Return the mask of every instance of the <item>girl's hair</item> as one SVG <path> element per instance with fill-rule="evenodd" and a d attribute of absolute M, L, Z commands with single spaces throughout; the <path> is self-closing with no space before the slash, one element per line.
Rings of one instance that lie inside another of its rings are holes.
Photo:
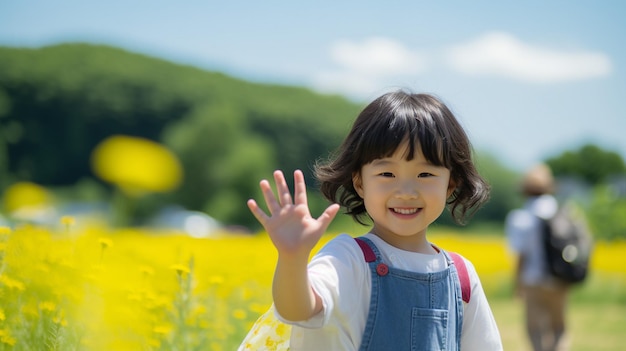
<path fill-rule="evenodd" d="M 377 159 L 391 156 L 403 142 L 408 141 L 409 145 L 406 160 L 413 160 L 416 150 L 421 150 L 426 159 L 434 165 L 449 168 L 455 189 L 447 201 L 453 219 L 458 223 L 464 223 L 466 216 L 474 213 L 489 197 L 489 186 L 479 174 L 473 162 L 471 145 L 465 132 L 450 110 L 439 100 L 433 96 L 425 94 L 413 94 L 400 90 L 382 95 L 367 106 L 358 116 L 345 140 L 327 163 L 318 162 L 314 170 L 323 195 L 332 202 L 336 202 L 346 208 L 346 213 L 352 216 L 358 223 L 365 224 L 364 219 L 370 218 L 365 208 L 363 199 L 358 195 L 353 185 L 353 177 L 361 172 L 361 167 Z"/>

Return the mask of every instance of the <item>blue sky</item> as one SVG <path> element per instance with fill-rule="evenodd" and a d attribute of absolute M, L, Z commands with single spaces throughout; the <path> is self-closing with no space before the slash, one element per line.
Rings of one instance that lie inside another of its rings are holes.
<path fill-rule="evenodd" d="M 208 1 L 112 0 L 101 2 L 58 0 L 52 1 L 0 1 L 0 46 L 38 47 L 64 42 L 85 42 L 107 44 L 185 64 L 226 73 L 246 80 L 308 87 L 319 92 L 341 94 L 363 104 L 390 89 L 403 88 L 436 94 L 447 103 L 465 127 L 477 150 L 490 152 L 510 168 L 521 170 L 541 160 L 587 143 L 593 143 L 626 156 L 626 2 L 618 0 L 588 1 L 563 0 L 502 2 L 478 0 L 470 1 L 336 1 L 320 0 L 313 2 L 277 1 Z"/>

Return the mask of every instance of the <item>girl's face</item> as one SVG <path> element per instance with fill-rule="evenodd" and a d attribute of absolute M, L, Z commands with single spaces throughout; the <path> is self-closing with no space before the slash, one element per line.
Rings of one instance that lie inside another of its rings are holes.
<path fill-rule="evenodd" d="M 408 142 L 400 145 L 394 154 L 389 157 L 375 160 L 361 167 L 360 174 L 355 175 L 353 182 L 356 190 L 363 200 L 367 212 L 373 220 L 374 226 L 372 232 L 391 244 L 402 249 L 411 251 L 428 250 L 425 235 L 427 227 L 439 217 L 445 208 L 447 199 L 455 189 L 450 179 L 450 171 L 445 167 L 433 165 L 426 160 L 421 150 L 416 150 L 414 159 L 406 161 Z"/>

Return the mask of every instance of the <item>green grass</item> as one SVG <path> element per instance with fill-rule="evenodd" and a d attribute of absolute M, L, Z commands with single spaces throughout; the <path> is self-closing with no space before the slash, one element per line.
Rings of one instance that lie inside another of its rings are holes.
<path fill-rule="evenodd" d="M 600 302 L 592 304 L 585 302 L 572 302 L 569 307 L 567 317 L 571 351 L 608 351 L 623 350 L 626 345 L 626 305 L 614 303 L 604 303 Z M 523 305 L 520 299 L 497 299 L 490 302 L 495 317 L 503 340 L 504 350 L 511 351 L 524 351 L 531 350 L 525 332 L 523 313 Z"/>
<path fill-rule="evenodd" d="M 567 316 L 567 325 L 570 344 L 570 351 L 586 351 L 621 350 L 626 349 L 626 278 L 621 274 L 596 273 L 591 275 L 584 285 L 572 288 L 570 295 Z M 508 287 L 502 291 L 492 292 L 488 298 L 503 340 L 504 350 L 509 351 L 524 351 L 531 350 L 525 330 L 525 323 L 522 300 L 518 298 L 512 298 L 512 289 Z M 503 291 L 507 291 L 511 293 L 504 296 Z"/>

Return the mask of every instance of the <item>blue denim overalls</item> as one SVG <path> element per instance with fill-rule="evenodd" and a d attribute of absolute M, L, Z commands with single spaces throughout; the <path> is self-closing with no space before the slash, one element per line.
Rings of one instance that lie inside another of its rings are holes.
<path fill-rule="evenodd" d="M 463 303 L 458 275 L 452 259 L 447 252 L 443 251 L 449 266 L 443 271 L 432 273 L 419 273 L 402 270 L 387 266 L 382 260 L 378 249 L 371 240 L 361 237 L 357 241 L 362 248 L 371 271 L 372 281 L 371 299 L 368 316 L 360 350 L 365 351 L 396 350 L 459 351 L 462 327 L 463 311 Z M 361 245 L 364 241 L 373 251 L 376 256 L 368 259 L 366 249 Z"/>

